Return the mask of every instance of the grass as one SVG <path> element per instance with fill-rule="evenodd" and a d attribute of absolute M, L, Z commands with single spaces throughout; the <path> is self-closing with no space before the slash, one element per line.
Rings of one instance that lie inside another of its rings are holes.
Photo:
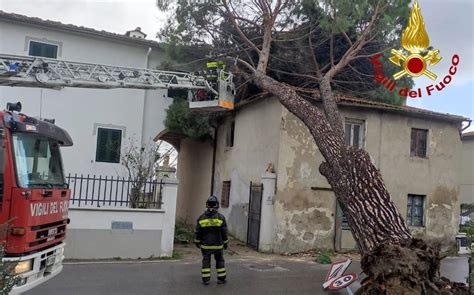
<path fill-rule="evenodd" d="M 178 260 L 182 258 L 182 253 L 179 252 L 175 250 L 173 250 L 172 256 L 164 257 L 157 257 L 151 256 L 147 259 L 152 260 Z"/>
<path fill-rule="evenodd" d="M 321 249 L 315 261 L 321 264 L 331 264 L 332 262 L 331 258 L 334 254 L 333 250 L 329 249 Z"/>

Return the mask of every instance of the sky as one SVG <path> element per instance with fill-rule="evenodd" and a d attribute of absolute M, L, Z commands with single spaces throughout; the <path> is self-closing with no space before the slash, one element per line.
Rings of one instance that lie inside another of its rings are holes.
<path fill-rule="evenodd" d="M 428 68 L 439 76 L 435 82 L 426 77 L 415 78 L 415 89 L 422 88 L 425 93 L 426 86 L 438 83 L 447 75 L 451 64 L 451 58 L 456 53 L 460 58 L 456 74 L 452 77 L 452 81 L 440 92 L 435 91 L 431 96 L 424 95 L 418 99 L 408 98 L 408 105 L 445 113 L 460 115 L 474 119 L 474 57 L 474 0 L 418 0 L 430 40 L 430 45 L 440 50 L 441 62 Z M 165 23 L 166 15 L 155 7 L 156 0 L 0 0 L 0 10 L 48 19 L 122 34 L 129 30 L 139 27 L 148 35 L 147 39 L 156 40 L 156 34 Z M 467 131 L 474 131 L 474 124 Z"/>

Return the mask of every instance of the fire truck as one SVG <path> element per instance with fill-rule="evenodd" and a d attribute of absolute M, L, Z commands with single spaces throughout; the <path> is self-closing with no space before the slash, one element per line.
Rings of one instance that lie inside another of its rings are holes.
<path fill-rule="evenodd" d="M 20 276 L 20 282 L 13 288 L 13 293 L 24 292 L 52 278 L 62 270 L 62 266 L 67 228 L 70 191 L 65 180 L 60 151 L 61 146 L 72 146 L 73 141 L 67 132 L 54 124 L 53 120 L 33 118 L 21 113 L 21 103 L 9 103 L 5 111 L 0 112 L 0 167 L 2 184 L 0 184 L 0 224 L 8 225 L 4 239 L 5 261 L 14 262 L 14 273 Z M 75 87 L 104 89 L 123 88 L 146 89 L 188 89 L 190 109 L 210 111 L 223 111 L 233 109 L 235 88 L 232 74 L 219 70 L 212 75 L 219 78 L 211 81 L 204 76 L 192 73 L 155 70 L 77 62 L 28 56 L 19 56 L 0 54 L 0 86 L 35 87 L 58 89 L 65 87 Z"/>
<path fill-rule="evenodd" d="M 70 194 L 64 176 L 60 152 L 60 146 L 70 146 L 74 143 L 67 132 L 54 124 L 52 120 L 32 118 L 21 113 L 21 103 L 8 103 L 6 110 L 0 113 L 0 222 L 3 227 L 2 237 L 4 241 L 5 261 L 12 262 L 14 273 L 20 275 L 20 280 L 15 288 L 15 292 L 21 292 L 31 288 L 47 279 L 56 275 L 61 271 L 62 265 L 66 227 L 69 221 L 68 217 L 68 205 Z"/>

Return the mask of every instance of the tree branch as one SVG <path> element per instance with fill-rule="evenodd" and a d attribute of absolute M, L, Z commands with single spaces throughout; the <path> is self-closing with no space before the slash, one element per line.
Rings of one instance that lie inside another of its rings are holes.
<path fill-rule="evenodd" d="M 367 43 L 367 39 L 366 39 L 372 30 L 372 28 L 376 21 L 380 12 L 379 9 L 380 2 L 378 2 L 373 13 L 370 21 L 363 31 L 361 35 L 344 54 L 343 56 L 336 65 L 331 67 L 331 69 L 324 75 L 330 80 L 343 68 L 353 59 L 363 46 Z"/>
<path fill-rule="evenodd" d="M 237 22 L 234 15 L 231 11 L 228 5 L 226 0 L 224 0 L 223 3 L 223 5 L 226 11 L 228 16 L 232 23 L 234 27 L 237 31 L 240 36 L 254 49 L 258 52 L 260 53 L 260 51 L 254 43 L 249 40 L 247 36 L 243 32 Z"/>

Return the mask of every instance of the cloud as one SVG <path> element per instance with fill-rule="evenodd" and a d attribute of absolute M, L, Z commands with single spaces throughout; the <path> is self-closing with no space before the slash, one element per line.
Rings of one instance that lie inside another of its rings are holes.
<path fill-rule="evenodd" d="M 0 0 L 0 10 L 62 22 L 68 24 L 72 24 L 122 34 L 129 30 L 141 27 L 143 32 L 147 34 L 147 39 L 155 39 L 156 34 L 166 21 L 166 15 L 158 10 L 156 6 L 156 0 L 65 0 Z"/>
<path fill-rule="evenodd" d="M 439 63 L 428 68 L 438 75 L 437 82 L 444 78 L 448 72 L 451 65 L 451 59 L 454 54 L 460 55 L 460 63 L 456 74 L 450 87 L 457 86 L 462 86 L 474 80 L 474 61 L 473 57 L 474 49 L 474 23 L 473 19 L 474 1 L 470 0 L 455 0 L 451 1 L 439 0 L 421 0 L 419 1 L 427 32 L 430 38 L 430 45 L 440 50 L 440 54 L 443 58 Z M 434 82 L 426 77 L 420 77 L 415 79 L 416 87 L 423 87 Z"/>

